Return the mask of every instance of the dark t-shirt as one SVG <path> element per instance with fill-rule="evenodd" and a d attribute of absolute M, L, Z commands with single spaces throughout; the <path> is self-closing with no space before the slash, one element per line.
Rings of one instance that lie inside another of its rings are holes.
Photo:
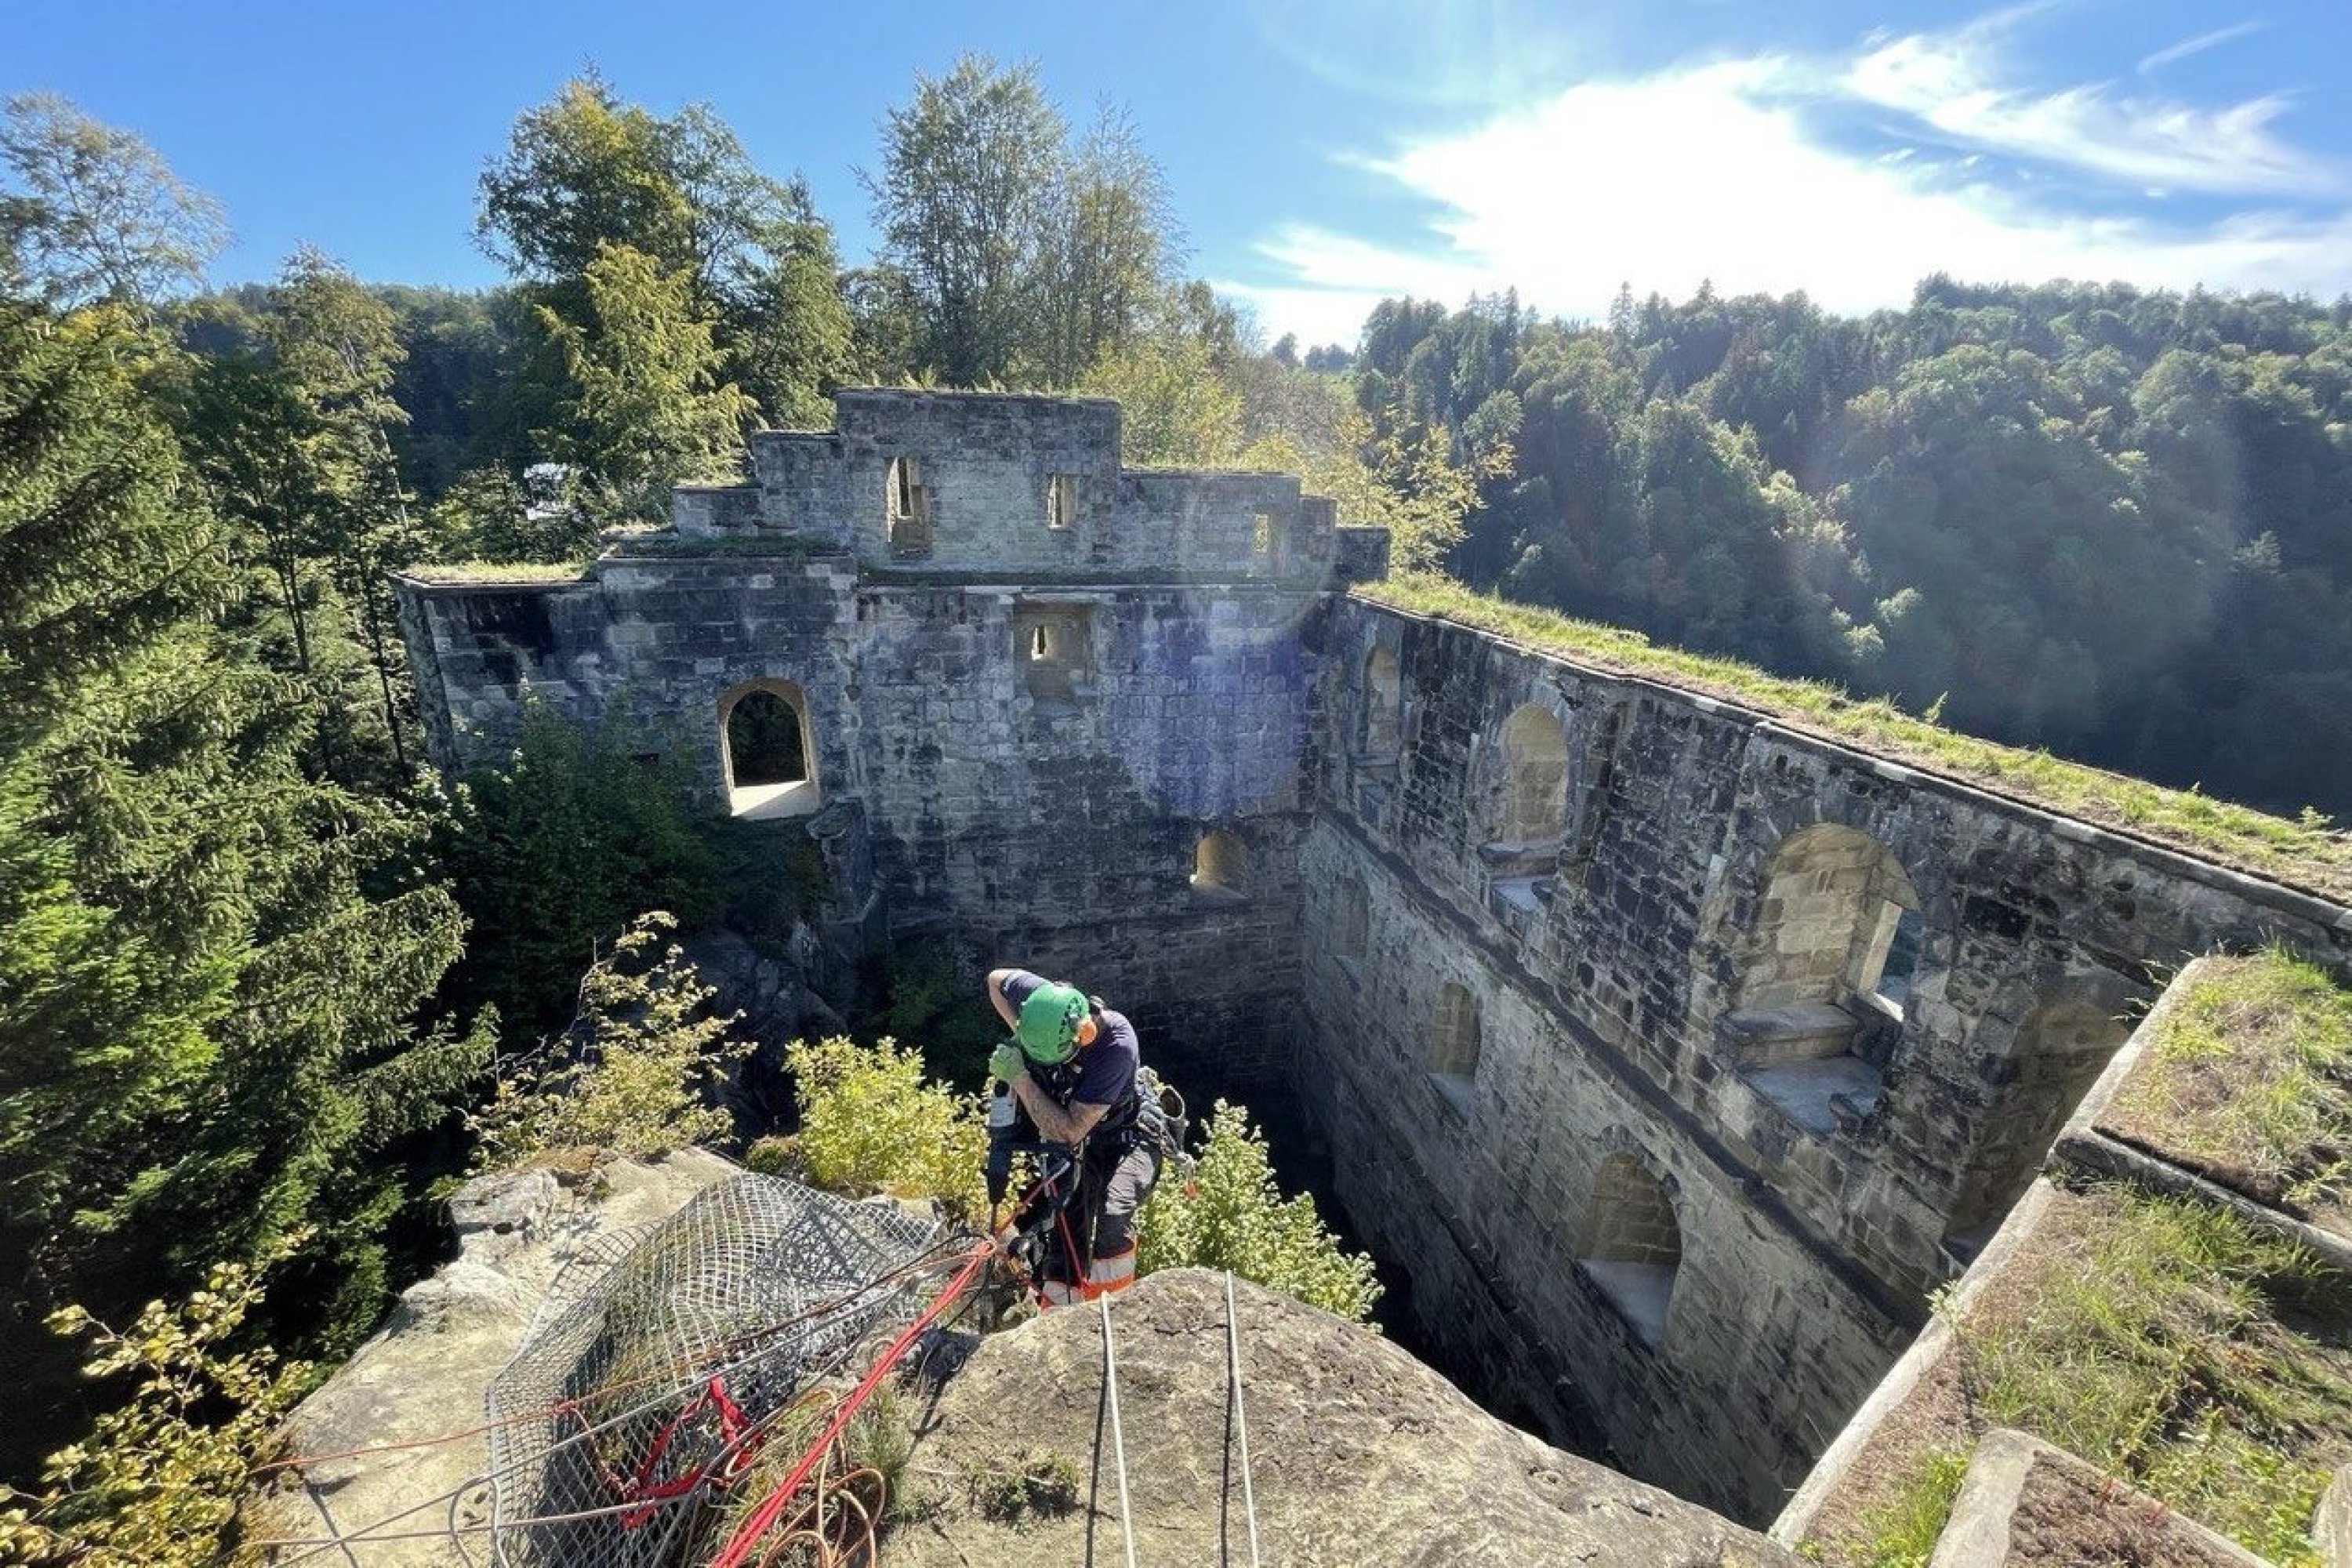
<path fill-rule="evenodd" d="M 1066 1110 L 1078 1104 L 1108 1107 L 1097 1130 L 1116 1131 L 1134 1122 L 1140 1105 L 1134 1084 L 1139 1066 L 1139 1044 L 1132 1025 L 1122 1014 L 1105 1009 L 1095 1014 L 1098 1026 L 1095 1040 L 1065 1063 L 1046 1068 L 1030 1060 L 1026 1070 L 1055 1103 Z M 1005 976 L 1001 990 L 1017 1014 L 1027 998 L 1046 981 L 1033 973 L 1015 970 Z"/>

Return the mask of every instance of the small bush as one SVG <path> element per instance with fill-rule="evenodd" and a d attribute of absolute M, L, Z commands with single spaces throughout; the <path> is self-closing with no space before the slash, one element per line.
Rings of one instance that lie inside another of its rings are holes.
<path fill-rule="evenodd" d="M 904 1197 L 938 1199 L 956 1217 L 974 1221 L 985 1212 L 985 1194 L 982 1175 L 987 1137 L 977 1100 L 925 1079 L 919 1054 L 887 1038 L 867 1048 L 838 1036 L 817 1043 L 795 1042 L 787 1049 L 800 1111 L 799 1152 L 812 1183 L 856 1197 L 880 1192 Z"/>
<path fill-rule="evenodd" d="M 656 910 L 639 917 L 581 980 L 579 1013 L 572 1027 L 502 1073 L 489 1105 L 472 1119 L 485 1163 L 505 1167 L 553 1150 L 590 1146 L 643 1156 L 721 1138 L 731 1132 L 731 1116 L 711 1100 L 750 1047 L 726 1038 L 734 1018 L 706 1016 L 712 994 L 677 945 L 664 942 L 677 922 Z"/>
<path fill-rule="evenodd" d="M 1310 1195 L 1284 1198 L 1273 1174 L 1265 1139 L 1251 1129 L 1246 1109 L 1219 1100 L 1205 1123 L 1206 1142 L 1192 1182 L 1162 1179 L 1140 1215 L 1138 1272 L 1190 1266 L 1223 1269 L 1353 1321 L 1365 1322 L 1379 1294 L 1369 1257 L 1344 1252 L 1322 1223 Z"/>
<path fill-rule="evenodd" d="M 277 1420 L 308 1385 L 308 1366 L 279 1363 L 268 1351 L 223 1352 L 262 1295 L 257 1273 L 238 1264 L 213 1268 L 204 1288 L 177 1307 L 151 1302 L 127 1332 L 111 1330 L 77 1306 L 52 1314 L 47 1322 L 59 1334 L 90 1334 L 94 1349 L 83 1370 L 89 1378 L 133 1378 L 129 1400 L 100 1417 L 90 1437 L 49 1456 L 40 1495 L 12 1494 L 0 1512 L 0 1560 L 101 1568 L 205 1568 L 226 1559 L 228 1532 L 256 1469 L 273 1445 Z"/>
<path fill-rule="evenodd" d="M 999 1523 L 1013 1523 L 1029 1515 L 1057 1517 L 1076 1509 L 1080 1498 L 1078 1470 L 1074 1461 L 1059 1452 L 1016 1450 L 1010 1468 L 982 1472 L 972 1479 L 972 1504 L 981 1516 Z"/>

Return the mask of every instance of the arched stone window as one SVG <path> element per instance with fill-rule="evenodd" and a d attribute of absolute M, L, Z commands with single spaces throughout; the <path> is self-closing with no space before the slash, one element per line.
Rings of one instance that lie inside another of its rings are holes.
<path fill-rule="evenodd" d="M 730 814 L 740 818 L 765 819 L 798 816 L 818 809 L 819 795 L 806 698 L 797 684 L 782 679 L 761 679 L 737 687 L 721 698 L 718 710 L 722 767 Z"/>
<path fill-rule="evenodd" d="M 1664 1339 L 1673 1287 L 1682 1257 L 1679 1227 L 1670 1194 L 1635 1155 L 1619 1152 L 1606 1160 L 1597 1171 L 1575 1252 L 1580 1267 L 1623 1317 L 1643 1343 L 1655 1348 Z"/>
<path fill-rule="evenodd" d="M 1197 842 L 1191 886 L 1197 891 L 1239 898 L 1245 892 L 1246 855 L 1241 838 L 1227 830 L 1214 830 L 1203 835 Z"/>
<path fill-rule="evenodd" d="M 1779 846 L 1768 866 L 1752 927 L 1745 935 L 1737 1005 L 1722 1022 L 1750 1082 L 1802 1125 L 1822 1133 L 1865 1115 L 1875 1105 L 1910 997 L 1922 942 L 1918 896 L 1894 854 L 1869 835 L 1842 825 L 1820 824 L 1791 834 Z"/>
<path fill-rule="evenodd" d="M 1916 963 L 1919 898 L 1891 851 L 1864 832 L 1840 825 L 1821 823 L 1790 835 L 1777 848 L 1769 863 L 1739 994 L 1743 1010 L 1811 1002 L 1840 1004 L 1878 997 L 1894 974 L 1906 994 Z M 1901 1003 L 1890 1004 L 1899 1016 Z"/>
<path fill-rule="evenodd" d="M 1362 704 L 1360 733 L 1362 755 L 1377 760 L 1393 757 L 1400 750 L 1402 693 L 1401 676 L 1396 658 L 1384 647 L 1375 647 L 1368 655 L 1363 667 L 1360 697 Z"/>
<path fill-rule="evenodd" d="M 1567 805 L 1568 753 L 1566 731 L 1559 719 L 1547 708 L 1531 702 L 1516 709 L 1506 721 L 1501 732 L 1499 777 L 1496 784 L 1489 836 L 1499 843 L 1522 846 L 1555 846 L 1564 832 Z"/>
<path fill-rule="evenodd" d="M 2079 998 L 2044 1004 L 2019 1029 L 2011 1050 L 1997 1068 L 2003 1079 L 1979 1121 L 1977 1134 L 1946 1229 L 1945 1247 L 1960 1263 L 1974 1258 L 2038 1173 L 2058 1132 L 2126 1037 L 2127 1027 L 2108 1007 Z"/>
<path fill-rule="evenodd" d="M 919 556 L 930 552 L 932 541 L 929 491 L 922 479 L 919 460 L 910 455 L 892 458 L 886 477 L 886 502 L 890 547 L 895 555 Z"/>
<path fill-rule="evenodd" d="M 1438 1088 L 1457 1109 L 1467 1114 L 1473 1103 L 1473 1087 L 1481 1052 L 1481 1025 L 1479 1006 L 1469 992 L 1458 984 L 1445 983 L 1429 1026 L 1426 1056 L 1426 1068 Z"/>
<path fill-rule="evenodd" d="M 1368 889 L 1362 878 L 1348 874 L 1338 884 L 1333 936 L 1334 956 L 1351 962 L 1361 962 L 1368 953 L 1370 916 Z"/>

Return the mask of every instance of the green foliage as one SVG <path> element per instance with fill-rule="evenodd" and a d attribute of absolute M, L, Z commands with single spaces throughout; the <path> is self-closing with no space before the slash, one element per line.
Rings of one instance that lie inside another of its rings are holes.
<path fill-rule="evenodd" d="M 404 1198 L 393 1149 L 437 1123 L 488 1052 L 481 1032 L 418 1029 L 416 1014 L 457 954 L 463 925 L 453 900 L 414 873 L 420 826 L 398 806 L 320 780 L 310 768 L 320 719 L 308 689 L 266 666 L 247 631 L 218 616 L 222 530 L 183 475 L 149 386 L 155 350 L 101 309 L 59 320 L 11 303 L 0 307 L 0 530 L 12 567 L 0 589 L 0 1184 L 8 1250 L 30 1266 L 11 1275 L 0 1331 L 13 1338 L 48 1304 L 79 1299 L 101 1312 L 184 1285 L 216 1260 L 259 1258 L 298 1230 L 310 1237 L 280 1331 L 324 1344 L 351 1343 L 379 1310 L 386 1281 L 383 1225 Z"/>
<path fill-rule="evenodd" d="M 1241 395 L 1216 374 L 1207 346 L 1195 336 L 1161 331 L 1098 357 L 1076 385 L 1080 392 L 1118 399 L 1122 409 L 1122 459 L 1131 465 L 1214 467 L 1232 462 L 1239 449 L 1243 405 Z"/>
<path fill-rule="evenodd" d="M 1474 585 L 1795 675 L 1836 680 L 1921 708 L 1941 696 L 1952 726 L 2290 812 L 2310 801 L 2340 816 L 2352 807 L 2352 730 L 2332 721 L 2352 691 L 2352 379 L 2344 375 L 2347 318 L 2320 303 L 2281 297 L 2149 294 L 2123 285 L 1965 286 L 1939 277 L 1923 283 L 1910 310 L 1842 321 L 1797 296 L 1621 300 L 1604 326 L 1538 321 L 1507 294 L 1453 310 L 1413 300 L 1383 301 L 1367 323 L 1353 390 L 1381 431 L 1457 430 L 1455 462 L 1501 434 L 1516 453 L 1509 472 L 1484 475 L 1465 536 L 1444 561 Z"/>
<path fill-rule="evenodd" d="M 1193 1181 L 1161 1180 L 1142 1211 L 1139 1227 L 1139 1271 L 1146 1274 L 1168 1268 L 1198 1267 L 1229 1271 L 1355 1322 L 1366 1321 L 1379 1293 L 1369 1257 L 1343 1252 L 1322 1224 L 1310 1195 L 1284 1198 L 1275 1179 L 1264 1138 L 1251 1128 L 1246 1109 L 1219 1100 L 1205 1123 L 1206 1139 Z"/>
<path fill-rule="evenodd" d="M 1076 146 L 1028 61 L 1007 66 L 967 53 L 943 79 L 919 75 L 913 100 L 886 115 L 880 172 L 865 177 L 884 243 L 882 265 L 854 280 L 853 298 L 874 375 L 913 374 L 958 387 L 1024 381 L 1061 388 L 1082 383 L 1107 357 L 1121 363 L 1115 379 L 1137 386 L 1139 412 L 1181 392 L 1166 347 L 1153 354 L 1139 342 L 1162 314 L 1181 249 L 1161 173 L 1124 115 L 1107 107 Z M 1173 448 L 1148 429 L 1129 446 L 1129 461 L 1174 462 Z"/>
<path fill-rule="evenodd" d="M 117 1332 L 78 1306 L 51 1313 L 47 1325 L 58 1334 L 90 1336 L 85 1376 L 129 1384 L 126 1396 L 100 1418 L 90 1436 L 49 1456 L 38 1495 L 15 1493 L 0 1510 L 0 1559 L 30 1563 L 79 1563 L 88 1568 L 207 1568 L 225 1560 L 236 1510 L 275 1443 L 278 1419 L 304 1391 L 309 1370 L 299 1363 L 281 1364 L 268 1350 L 233 1351 L 228 1344 L 259 1301 L 261 1280 L 251 1268 L 227 1263 L 211 1268 L 203 1287 L 176 1307 L 150 1301 L 129 1329 Z"/>
<path fill-rule="evenodd" d="M 560 425 L 544 434 L 552 454 L 585 470 L 590 513 L 605 521 L 667 519 L 672 487 L 684 480 L 732 479 L 740 458 L 740 432 L 756 412 L 749 395 L 719 378 L 723 359 L 709 319 L 698 314 L 688 273 L 665 269 L 658 258 L 623 245 L 601 244 L 581 279 L 586 306 L 575 322 L 542 307 L 542 324 L 562 353 L 570 383 Z"/>
<path fill-rule="evenodd" d="M 2260 1200 L 2302 1209 L 2352 1205 L 2352 995 L 2322 968 L 2280 950 L 2250 957 L 2212 959 L 2157 1026 L 2151 1061 L 2128 1083 L 2115 1113 L 2144 1124 L 2168 1152 L 2194 1161 Z"/>
<path fill-rule="evenodd" d="M 895 1038 L 919 1041 L 926 1070 L 961 1090 L 976 1090 L 985 1086 L 987 1058 L 1006 1034 L 992 1014 L 971 1005 L 976 984 L 950 943 L 929 939 L 893 948 L 881 974 L 883 1032 Z"/>
<path fill-rule="evenodd" d="M 1891 1497 L 1869 1511 L 1861 1523 L 1867 1541 L 1859 1559 L 1862 1568 L 1928 1568 L 1965 1478 L 1970 1457 L 1966 1448 L 1935 1448 L 1912 1462 Z"/>
<path fill-rule="evenodd" d="M 181 182 L 152 147 L 134 134 L 99 121 L 54 92 L 12 94 L 0 106 L 0 161 L 9 178 L 0 192 L 0 282 L 12 295 L 24 284 L 52 306 L 69 307 L 104 300 L 136 309 L 152 306 L 170 293 L 194 282 L 229 237 L 221 209 L 213 197 Z"/>
<path fill-rule="evenodd" d="M 574 977 L 594 957 L 594 948 L 648 904 L 670 910 L 688 931 L 710 922 L 719 910 L 715 851 L 688 802 L 686 772 L 675 759 L 650 764 L 637 761 L 604 727 L 581 728 L 536 702 L 526 705 L 518 746 L 502 765 L 479 769 L 454 791 L 439 828 L 440 860 L 476 933 L 454 981 L 460 996 L 494 1005 L 509 1023 L 538 1034 L 568 1017 Z"/>
<path fill-rule="evenodd" d="M 487 248 L 533 284 L 533 302 L 572 331 L 589 327 L 595 302 L 583 288 L 609 250 L 634 251 L 655 276 L 679 279 L 688 296 L 675 314 L 711 323 L 718 381 L 737 385 L 774 421 L 809 420 L 824 413 L 822 395 L 848 372 L 849 319 L 838 286 L 833 237 L 799 181 L 776 181 L 753 167 L 733 132 L 707 104 L 689 104 L 667 118 L 623 101 L 611 85 L 592 72 L 517 119 L 507 151 L 483 174 L 478 229 Z"/>
<path fill-rule="evenodd" d="M 716 1100 L 751 1047 L 728 1038 L 736 1017 L 712 1016 L 708 1007 L 714 994 L 670 938 L 678 922 L 665 911 L 650 911 L 635 920 L 580 980 L 578 1014 L 570 1026 L 520 1059 L 504 1062 L 490 1102 L 469 1118 L 485 1164 L 509 1168 L 546 1153 L 589 1147 L 640 1157 L 723 1139 L 732 1131 L 732 1117 Z"/>
<path fill-rule="evenodd" d="M 2053 1256 L 2023 1314 L 1958 1325 L 1976 1406 L 1992 1423 L 2024 1428 L 2125 1478 L 2177 1508 L 2282 1564 L 2316 1564 L 2305 1527 L 2334 1466 L 2352 1458 L 2352 1359 L 2342 1350 L 2347 1327 L 2346 1283 L 2295 1249 L 2217 1208 L 2115 1191 L 2096 1197 L 2067 1254 Z"/>
<path fill-rule="evenodd" d="M 1017 370 L 1048 208 L 1045 201 L 1063 155 L 1065 123 L 1040 89 L 1034 63 L 1000 68 L 992 59 L 967 53 L 943 79 L 919 75 L 915 98 L 885 117 L 881 172 L 865 177 L 887 262 L 907 280 L 919 320 L 919 362 L 953 386 L 1002 384 Z"/>
<path fill-rule="evenodd" d="M 787 1050 L 800 1115 L 798 1152 L 813 1184 L 861 1198 L 877 1192 L 915 1198 L 936 1198 L 962 1220 L 976 1220 L 986 1211 L 982 1173 L 987 1145 L 978 1100 L 926 1079 L 919 1054 L 887 1039 L 866 1047 L 837 1036 L 816 1043 L 794 1042 Z"/>

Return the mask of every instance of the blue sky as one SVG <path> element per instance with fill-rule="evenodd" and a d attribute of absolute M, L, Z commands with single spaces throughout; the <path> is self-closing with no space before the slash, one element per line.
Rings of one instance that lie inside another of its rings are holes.
<path fill-rule="evenodd" d="M 803 174 L 851 262 L 871 251 L 869 205 L 854 171 L 875 161 L 881 114 L 966 48 L 1036 60 L 1048 90 L 1079 121 L 1104 97 L 1124 104 L 1168 172 L 1197 271 L 1255 309 L 1266 334 L 1347 342 L 1372 300 L 1403 291 L 1448 300 L 1511 284 L 1544 310 L 1594 317 L 1623 281 L 1639 292 L 1801 289 L 1843 310 L 1899 303 L 1930 269 L 1979 280 L 2116 277 L 2152 285 L 2293 289 L 2331 298 L 2352 287 L 2352 5 L 2325 0 L 2242 7 L 2175 0 L 2062 0 L 2012 6 L 1602 0 L 1538 5 L 1516 0 L 1187 0 L 1181 5 L 619 5 L 131 4 L 53 2 L 12 19 L 0 89 L 53 89 L 152 141 L 183 175 L 222 198 L 238 237 L 215 280 L 267 277 L 299 242 L 314 242 L 368 279 L 478 286 L 499 276 L 471 240 L 476 177 L 519 113 L 593 59 L 626 96 L 662 110 L 709 100 L 768 170 Z"/>

